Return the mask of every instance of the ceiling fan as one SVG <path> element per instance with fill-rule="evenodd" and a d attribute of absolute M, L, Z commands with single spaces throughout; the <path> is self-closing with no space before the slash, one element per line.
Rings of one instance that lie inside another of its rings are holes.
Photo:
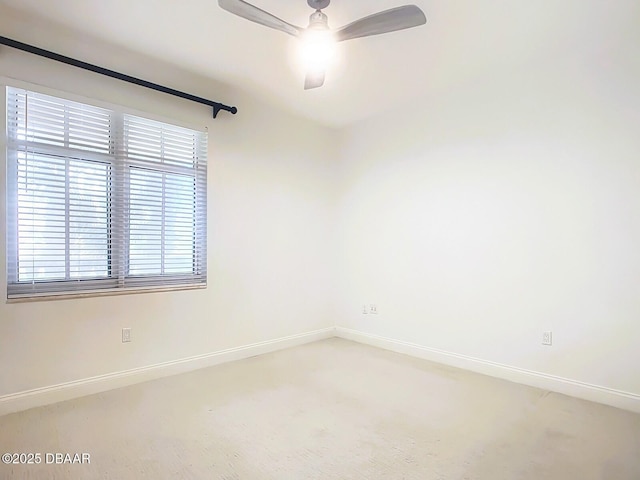
<path fill-rule="evenodd" d="M 330 5 L 330 0 L 307 0 L 308 5 L 316 11 L 310 15 L 309 27 L 305 28 L 295 26 L 261 9 L 242 0 L 218 0 L 219 6 L 226 11 L 251 21 L 283 32 L 298 38 L 304 41 L 318 44 L 326 41 L 338 42 L 368 36 L 381 34 L 419 26 L 426 23 L 426 16 L 420 8 L 414 5 L 407 5 L 394 8 L 364 17 L 334 31 L 329 30 L 328 17 L 321 11 Z M 310 89 L 322 86 L 325 78 L 325 62 L 319 62 L 315 65 L 308 66 L 304 88 Z M 313 53 L 319 57 L 323 54 L 320 49 L 315 48 Z"/>

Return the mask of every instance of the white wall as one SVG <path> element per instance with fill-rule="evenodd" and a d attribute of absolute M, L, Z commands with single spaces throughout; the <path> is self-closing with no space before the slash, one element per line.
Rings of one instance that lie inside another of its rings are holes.
<path fill-rule="evenodd" d="M 0 396 L 193 356 L 332 326 L 335 316 L 330 299 L 334 297 L 331 284 L 333 259 L 327 245 L 332 242 L 333 200 L 332 192 L 335 152 L 334 132 L 277 110 L 243 93 L 122 50 L 117 50 L 86 37 L 78 38 L 52 26 L 33 25 L 23 19 L 4 16 L 0 21 L 3 35 L 84 59 L 97 64 L 238 107 L 236 117 L 222 111 L 214 121 L 209 108 L 6 48 L 0 48 L 0 76 L 10 77 L 70 93 L 122 105 L 163 118 L 209 129 L 209 192 L 208 289 L 202 290 L 12 304 L 0 299 Z M 5 156 L 1 150 L 0 173 L 0 271 L 5 271 Z M 121 344 L 121 327 L 132 327 L 133 342 Z M 5 275 L 0 275 L 0 292 L 5 292 Z"/>
<path fill-rule="evenodd" d="M 394 110 L 348 130 L 343 155 L 340 229 L 342 236 L 341 260 L 344 278 L 338 324 L 343 327 L 471 357 L 628 392 L 640 394 L 640 320 L 640 156 L 640 66 L 637 43 L 622 38 L 597 52 L 575 50 L 573 58 L 551 59 L 545 64 L 513 64 L 466 82 L 409 108 Z M 363 303 L 377 303 L 379 315 L 360 314 Z M 553 347 L 540 345 L 544 330 L 553 330 Z"/>

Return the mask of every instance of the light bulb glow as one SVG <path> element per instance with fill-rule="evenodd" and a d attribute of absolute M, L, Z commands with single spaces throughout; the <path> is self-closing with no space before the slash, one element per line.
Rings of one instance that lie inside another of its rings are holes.
<path fill-rule="evenodd" d="M 333 62 L 336 52 L 336 43 L 331 32 L 326 29 L 316 29 L 310 28 L 304 33 L 300 39 L 299 54 L 300 63 L 307 72 L 324 72 Z"/>

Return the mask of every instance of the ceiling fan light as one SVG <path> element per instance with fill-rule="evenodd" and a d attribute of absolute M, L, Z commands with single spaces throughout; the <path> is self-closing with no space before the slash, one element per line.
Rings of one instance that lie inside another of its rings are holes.
<path fill-rule="evenodd" d="M 336 55 L 336 43 L 331 32 L 327 29 L 316 29 L 310 28 L 300 37 L 299 54 L 300 62 L 305 70 L 309 72 L 323 72 L 332 65 Z"/>

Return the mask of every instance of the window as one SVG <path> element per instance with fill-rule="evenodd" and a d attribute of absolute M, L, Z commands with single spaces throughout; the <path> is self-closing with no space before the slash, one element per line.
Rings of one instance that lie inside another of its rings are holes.
<path fill-rule="evenodd" d="M 8 298 L 134 288 L 194 285 L 206 285 L 206 133 L 187 129 L 127 114 L 10 87 L 7 91 L 7 196 L 7 232 Z"/>

